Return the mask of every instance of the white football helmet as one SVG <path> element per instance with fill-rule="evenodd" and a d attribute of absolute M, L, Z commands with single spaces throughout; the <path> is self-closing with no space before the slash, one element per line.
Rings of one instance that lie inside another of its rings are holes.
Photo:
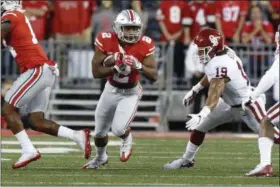
<path fill-rule="evenodd" d="M 134 11 L 134 10 L 128 9 L 120 12 L 116 18 L 113 24 L 113 28 L 119 39 L 120 40 L 127 43 L 136 43 L 140 38 L 142 34 L 142 24 L 140 16 Z"/>
<path fill-rule="evenodd" d="M 5 11 L 20 9 L 22 9 L 22 1 L 20 0 L 1 0 L 1 14 Z"/>

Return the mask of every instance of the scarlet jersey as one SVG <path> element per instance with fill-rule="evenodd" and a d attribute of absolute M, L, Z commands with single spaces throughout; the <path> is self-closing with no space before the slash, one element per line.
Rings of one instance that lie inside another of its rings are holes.
<path fill-rule="evenodd" d="M 125 54 L 134 56 L 141 64 L 145 57 L 146 57 L 154 53 L 155 49 L 155 45 L 153 40 L 150 38 L 146 36 L 142 36 L 138 42 L 134 44 L 130 45 L 126 47 L 121 47 L 117 36 L 116 33 L 112 32 L 103 32 L 99 33 L 95 40 L 95 47 L 96 49 L 101 51 L 107 55 L 110 55 L 116 52 L 120 52 L 125 53 Z M 126 76 L 121 74 L 114 74 L 114 76 L 109 76 L 107 79 L 111 82 L 119 84 L 122 84 L 134 82 L 138 81 L 140 77 L 140 73 L 136 70 L 132 69 L 131 73 L 130 74 Z"/>
<path fill-rule="evenodd" d="M 243 65 L 241 59 L 237 56 L 233 50 L 227 47 L 228 49 L 228 53 L 220 56 L 216 56 L 213 58 L 205 65 L 204 70 L 209 82 L 214 78 L 221 78 L 228 77 L 230 81 L 226 83 L 222 98 L 227 104 L 231 106 L 240 104 L 247 98 L 248 98 L 250 90 L 250 86 L 249 81 L 245 72 L 244 73 Z"/>
<path fill-rule="evenodd" d="M 186 5 L 183 13 L 183 17 L 182 24 L 188 26 L 190 26 L 191 35 L 191 39 L 194 39 L 197 34 L 199 33 L 201 26 L 208 24 L 206 23 L 211 23 L 215 22 L 215 10 L 213 6 L 213 3 L 210 4 L 206 2 L 200 3 L 191 1 L 190 3 Z"/>
<path fill-rule="evenodd" d="M 18 65 L 20 69 L 20 72 L 24 72 L 28 69 L 32 69 L 38 66 L 42 66 L 46 63 L 53 65 L 54 63 L 48 60 L 48 58 L 45 53 L 43 49 L 40 45 L 33 31 L 30 23 L 26 16 L 22 12 L 18 11 L 6 11 L 1 18 L 1 21 L 8 20 L 11 22 L 11 33 L 4 39 L 4 43 L 10 47 L 10 51 Z"/>
<path fill-rule="evenodd" d="M 246 22 L 242 30 L 242 35 L 248 35 L 253 32 L 254 28 L 255 30 L 254 24 L 250 21 L 248 22 Z M 265 32 L 272 37 L 273 37 L 274 33 L 273 27 L 271 23 L 267 21 L 263 21 L 262 24 L 262 26 Z M 258 32 L 252 40 L 251 42 L 255 45 L 258 45 L 264 42 L 264 38 L 262 36 L 260 32 Z"/>
<path fill-rule="evenodd" d="M 248 2 L 244 1 L 216 1 L 215 4 L 216 13 L 216 17 L 219 17 L 221 20 L 221 24 L 223 32 L 226 38 L 232 38 L 235 33 L 241 16 L 246 16 L 248 9 Z"/>
<path fill-rule="evenodd" d="M 183 28 L 182 24 L 183 12 L 186 5 L 187 7 L 187 3 L 185 1 L 181 0 L 177 1 L 161 1 L 159 8 L 157 11 L 157 13 L 156 17 L 158 21 L 163 21 L 169 33 L 172 34 L 179 32 Z M 160 37 L 160 41 L 167 41 L 163 34 Z M 184 38 L 182 33 L 182 35 L 180 39 L 182 42 Z"/>

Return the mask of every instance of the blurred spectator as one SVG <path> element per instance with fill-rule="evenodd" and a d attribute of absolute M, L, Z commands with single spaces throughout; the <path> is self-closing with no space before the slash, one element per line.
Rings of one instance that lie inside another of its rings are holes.
<path fill-rule="evenodd" d="M 248 2 L 246 1 L 215 1 L 216 15 L 216 27 L 222 35 L 224 35 L 226 43 L 227 42 L 240 42 L 240 33 L 242 29 L 246 16 L 248 9 Z"/>
<path fill-rule="evenodd" d="M 142 5 L 140 0 L 131 0 L 130 7 L 128 8 L 132 9 L 138 13 L 141 19 L 143 26 L 143 30 L 142 28 L 144 35 L 145 33 L 145 31 L 147 27 L 149 16 L 148 12 L 144 10 L 143 6 Z"/>
<path fill-rule="evenodd" d="M 204 0 L 194 0 L 196 1 L 191 1 L 184 11 L 183 24 L 184 25 L 188 27 L 190 27 L 190 34 L 191 38 L 189 39 L 193 40 L 200 30 L 200 28 L 209 24 L 213 24 L 215 21 L 215 10 L 213 6 L 213 2 L 212 4 L 210 4 Z"/>
<path fill-rule="evenodd" d="M 113 6 L 113 2 L 112 0 L 108 0 L 106 1 L 101 1 L 101 5 L 102 6 L 98 7 L 96 14 L 93 17 L 92 21 L 93 29 L 93 34 L 94 32 L 93 38 L 100 32 L 111 32 L 112 30 L 112 26 L 113 22 L 117 15 L 117 12 L 114 11 Z"/>
<path fill-rule="evenodd" d="M 273 25 L 275 31 L 276 29 L 277 31 L 277 28 L 280 23 L 280 1 L 270 1 L 269 7 L 269 11 L 271 15 L 271 21 Z"/>
<path fill-rule="evenodd" d="M 90 42 L 91 40 L 91 17 L 93 12 L 96 7 L 96 1 L 85 0 L 81 1 L 54 1 L 52 2 L 54 14 L 53 19 L 53 30 L 55 34 L 55 38 L 58 40 L 72 40 Z"/>
<path fill-rule="evenodd" d="M 268 21 L 265 21 L 263 20 L 261 10 L 259 6 L 252 6 L 250 9 L 251 16 L 250 14 L 250 16 L 251 20 L 245 23 L 245 24 L 242 31 L 242 43 L 247 43 L 249 42 L 253 44 L 253 46 L 257 48 L 260 44 L 264 43 L 268 44 L 272 43 L 273 39 L 274 32 L 272 24 Z"/>
<path fill-rule="evenodd" d="M 250 65 L 249 68 L 250 78 L 257 79 L 261 77 L 265 70 L 263 67 L 267 66 L 267 65 L 269 61 L 268 56 L 263 55 L 258 53 L 258 51 L 261 51 L 266 50 L 260 45 L 264 43 L 268 44 L 272 44 L 273 38 L 274 33 L 272 24 L 267 21 L 263 21 L 261 10 L 259 6 L 252 6 L 250 11 L 251 15 L 250 14 L 251 20 L 247 22 L 246 23 L 242 31 L 242 42 L 245 43 L 250 43 L 252 44 L 250 48 L 248 49 L 253 52 L 255 52 L 249 55 L 249 61 Z"/>
<path fill-rule="evenodd" d="M 161 2 L 157 11 L 156 19 L 158 20 L 161 32 L 160 41 L 165 42 L 176 41 L 174 51 L 174 71 L 177 77 L 177 78 L 182 79 L 184 76 L 184 62 L 185 52 L 184 54 L 185 45 L 188 45 L 190 41 L 189 37 L 189 33 L 187 33 L 186 39 L 184 38 L 182 21 L 183 12 L 186 6 L 188 6 L 186 2 L 187 1 L 181 0 L 174 1 L 176 0 L 172 1 L 161 1 Z"/>
<path fill-rule="evenodd" d="M 198 50 L 196 45 L 192 42 L 188 48 L 185 60 L 185 72 L 187 76 L 187 78 L 191 80 L 192 85 L 196 85 L 201 79 L 204 75 L 204 65 L 197 60 L 196 59 L 196 54 Z M 209 89 L 203 89 L 202 91 L 198 93 L 196 97 L 194 98 L 193 107 L 193 113 L 199 113 L 201 109 L 201 105 L 203 97 L 205 97 L 206 98 L 208 90 Z"/>
<path fill-rule="evenodd" d="M 263 20 L 270 20 L 271 15 L 269 10 L 270 4 L 270 2 L 268 1 L 258 0 L 254 0 L 252 1 L 251 1 L 250 5 L 251 7 L 255 6 L 259 6 L 261 10 Z M 251 20 L 250 15 L 251 15 L 250 11 L 252 10 L 249 10 L 249 20 Z"/>
<path fill-rule="evenodd" d="M 46 38 L 47 32 L 46 34 L 47 28 L 46 29 L 47 24 L 47 18 L 49 2 L 47 1 L 34 1 L 36 0 L 29 1 L 25 1 L 27 0 L 23 1 L 23 7 L 26 11 L 25 10 L 25 14 L 29 20 L 33 30 L 38 40 L 42 40 L 46 39 Z"/>

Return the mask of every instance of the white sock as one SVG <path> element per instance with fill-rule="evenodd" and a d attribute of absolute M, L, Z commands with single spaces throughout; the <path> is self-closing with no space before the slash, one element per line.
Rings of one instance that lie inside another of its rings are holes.
<path fill-rule="evenodd" d="M 96 150 L 97 156 L 103 158 L 101 157 L 105 157 L 106 153 L 106 146 L 104 147 L 96 147 Z"/>
<path fill-rule="evenodd" d="M 74 133 L 75 131 L 66 127 L 62 126 L 60 126 L 58 130 L 58 137 L 64 137 L 69 139 L 74 140 Z"/>
<path fill-rule="evenodd" d="M 258 140 L 258 145 L 260 153 L 260 164 L 263 165 L 271 164 L 271 153 L 272 147 L 274 143 L 273 140 L 267 137 L 260 137 Z"/>
<path fill-rule="evenodd" d="M 183 159 L 190 161 L 192 161 L 194 159 L 195 155 L 199 149 L 199 146 L 198 146 L 194 144 L 190 142 L 192 141 L 189 141 L 186 147 L 186 150 L 183 156 Z"/>
<path fill-rule="evenodd" d="M 15 136 L 20 143 L 22 148 L 22 152 L 36 152 L 36 150 L 28 136 L 25 130 L 20 131 L 19 133 L 15 134 Z"/>

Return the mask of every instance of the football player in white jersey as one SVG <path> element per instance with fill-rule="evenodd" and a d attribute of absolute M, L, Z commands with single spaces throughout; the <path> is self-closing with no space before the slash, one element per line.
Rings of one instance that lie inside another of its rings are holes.
<path fill-rule="evenodd" d="M 190 139 L 186 147 L 186 150 L 182 157 L 166 164 L 162 167 L 165 169 L 170 169 L 189 168 L 194 166 L 194 158 L 200 146 L 203 142 L 206 132 L 219 125 L 238 119 L 243 120 L 254 132 L 258 132 L 260 119 L 265 115 L 265 99 L 264 95 L 257 98 L 254 102 L 250 104 L 250 110 L 243 111 L 242 106 L 242 102 L 249 97 L 252 88 L 243 68 L 242 62 L 232 49 L 224 45 L 224 38 L 218 31 L 214 29 L 207 28 L 199 32 L 194 41 L 198 48 L 198 58 L 200 62 L 205 64 L 204 71 L 205 71 L 205 75 L 198 84 L 194 86 L 186 95 L 183 100 L 183 104 L 187 106 L 191 104 L 196 94 L 202 89 L 207 86 L 209 87 L 208 97 L 206 101 L 206 104 L 198 114 L 189 114 L 186 124 L 186 128 L 192 131 Z"/>
<path fill-rule="evenodd" d="M 245 174 L 248 176 L 273 176 L 273 171 L 271 163 L 271 153 L 272 147 L 274 143 L 273 141 L 274 135 L 274 128 L 275 126 L 279 128 L 280 106 L 279 101 L 267 111 L 267 115 L 263 118 L 261 122 L 259 135 L 258 144 L 260 155 L 260 164 L 258 165 L 252 170 Z M 275 58 L 273 64 L 270 68 L 265 74 L 260 81 L 258 85 L 254 91 L 251 95 L 249 101 L 245 101 L 245 108 L 248 103 L 253 102 L 255 98 L 257 98 L 260 94 L 264 93 L 275 84 L 279 84 L 279 43 L 280 39 L 279 35 L 280 29 L 280 24 L 278 30 L 275 35 L 275 40 L 277 47 L 275 54 Z"/>

